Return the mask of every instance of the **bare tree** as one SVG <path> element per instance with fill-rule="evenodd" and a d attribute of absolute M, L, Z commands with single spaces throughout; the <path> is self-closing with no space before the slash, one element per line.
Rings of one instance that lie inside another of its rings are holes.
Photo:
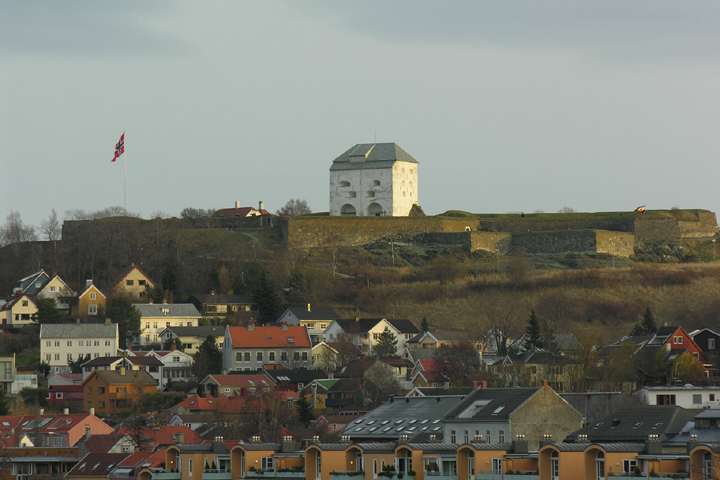
<path fill-rule="evenodd" d="M 281 216 L 288 216 L 305 215 L 313 213 L 308 205 L 306 200 L 300 199 L 289 199 L 285 205 L 276 212 L 276 215 Z"/>
<path fill-rule="evenodd" d="M 0 242 L 2 245 L 15 244 L 22 242 L 35 241 L 38 239 L 34 227 L 30 225 L 25 225 L 22 220 L 20 213 L 16 211 L 11 211 L 6 218 L 6 222 L 4 226 L 0 228 Z"/>
<path fill-rule="evenodd" d="M 576 212 L 573 208 L 565 206 L 564 207 L 560 209 L 558 213 L 576 213 Z"/>
<path fill-rule="evenodd" d="M 525 306 L 520 303 L 517 298 L 507 294 L 503 294 L 496 292 L 492 292 L 479 298 L 479 308 L 483 326 L 487 337 L 498 356 L 504 356 L 508 353 L 509 341 L 511 334 L 518 330 L 523 323 L 523 319 L 527 316 Z"/>
<path fill-rule="evenodd" d="M 47 219 L 42 221 L 40 229 L 42 233 L 48 241 L 56 242 L 56 241 L 60 240 L 61 234 L 61 226 L 55 209 L 51 209 L 53 210 Z"/>

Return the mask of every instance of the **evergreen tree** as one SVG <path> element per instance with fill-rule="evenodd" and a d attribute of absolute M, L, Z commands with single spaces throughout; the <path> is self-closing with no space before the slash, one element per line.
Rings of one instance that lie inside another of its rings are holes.
<path fill-rule="evenodd" d="M 553 352 L 558 352 L 560 348 L 555 337 L 555 329 L 546 319 L 541 322 L 541 330 L 543 349 Z"/>
<path fill-rule="evenodd" d="M 4 390 L 0 388 L 0 415 L 10 415 L 11 411 L 7 396 L 6 395 Z"/>
<path fill-rule="evenodd" d="M 72 374 L 78 374 L 82 373 L 82 365 L 86 362 L 91 360 L 91 355 L 88 353 L 86 357 L 81 354 L 79 354 L 76 360 L 68 360 L 68 366 Z"/>
<path fill-rule="evenodd" d="M 295 402 L 296 406 L 296 411 L 300 422 L 307 425 L 315 418 L 311 402 L 304 396 L 300 395 L 299 399 Z"/>
<path fill-rule="evenodd" d="M 130 298 L 123 296 L 117 296 L 110 299 L 108 303 L 107 314 L 113 323 L 118 323 L 120 348 L 127 349 L 128 340 L 140 334 L 141 319 L 141 315 L 139 311 L 132 303 Z"/>
<path fill-rule="evenodd" d="M 421 331 L 426 332 L 428 332 L 430 328 L 428 319 L 427 318 L 424 314 L 421 321 Z"/>
<path fill-rule="evenodd" d="M 265 324 L 277 320 L 280 313 L 280 300 L 275 288 L 274 284 L 263 268 L 254 283 L 252 291 L 252 296 L 258 306 L 259 313 L 258 320 L 258 324 Z"/>
<path fill-rule="evenodd" d="M 533 308 L 528 319 L 525 332 L 527 336 L 523 346 L 526 350 L 530 350 L 534 348 L 543 348 L 544 344 L 542 336 L 540 323 Z"/>
<path fill-rule="evenodd" d="M 36 319 L 39 324 L 53 324 L 62 323 L 63 319 L 63 315 L 57 307 L 56 299 L 52 298 L 41 298 L 36 301 L 38 312 L 37 310 Z"/>
<path fill-rule="evenodd" d="M 177 270 L 176 266 L 174 262 L 167 263 L 167 265 L 164 273 L 162 277 L 162 283 L 171 294 L 176 297 L 178 293 L 179 286 L 178 281 Z"/>
<path fill-rule="evenodd" d="M 200 346 L 194 358 L 192 369 L 193 373 L 198 381 L 202 381 L 208 374 L 219 374 L 222 370 L 222 353 L 216 343 L 215 337 L 208 335 Z"/>
<path fill-rule="evenodd" d="M 647 307 L 646 311 L 645 311 L 641 325 L 644 334 L 648 335 L 653 334 L 657 331 L 657 327 L 654 318 L 653 314 L 649 307 Z"/>
<path fill-rule="evenodd" d="M 396 356 L 397 352 L 397 344 L 398 342 L 396 337 L 386 326 L 384 330 L 378 337 L 378 342 L 375 347 L 375 354 L 380 358 L 384 358 Z"/>
<path fill-rule="evenodd" d="M 184 346 L 182 342 L 179 338 L 180 337 L 175 337 L 173 338 L 168 338 L 164 343 L 163 341 L 162 348 L 164 350 L 170 350 L 172 349 L 172 345 L 175 345 L 175 349 L 180 351 L 184 351 Z"/>

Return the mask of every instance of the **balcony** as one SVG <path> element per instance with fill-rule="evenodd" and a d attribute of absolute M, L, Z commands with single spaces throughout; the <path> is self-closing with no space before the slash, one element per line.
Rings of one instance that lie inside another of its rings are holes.
<path fill-rule="evenodd" d="M 364 479 L 364 472 L 358 471 L 334 471 L 330 473 L 330 480 L 360 480 Z"/>
<path fill-rule="evenodd" d="M 204 471 L 202 475 L 202 480 L 232 480 L 232 473 L 229 471 L 213 471 L 215 472 Z"/>
<path fill-rule="evenodd" d="M 438 480 L 458 480 L 458 476 L 456 475 L 443 474 L 443 473 L 435 471 L 426 471 L 425 474 L 425 478 L 427 479 Z"/>
<path fill-rule="evenodd" d="M 181 480 L 181 473 L 174 471 L 176 472 L 166 470 L 162 471 L 152 471 L 152 480 Z"/>
<path fill-rule="evenodd" d="M 525 472 L 521 471 L 516 473 L 503 473 L 505 474 L 497 473 L 478 473 L 476 476 L 478 480 L 539 480 L 539 474 L 531 471 Z"/>
<path fill-rule="evenodd" d="M 275 478 L 305 478 L 305 472 L 303 471 L 287 471 L 283 472 L 279 471 L 275 473 Z"/>
<path fill-rule="evenodd" d="M 649 478 L 670 478 L 678 480 L 690 480 L 690 474 L 685 472 L 679 473 L 666 473 L 654 474 Z M 614 474 L 610 473 L 612 474 L 608 474 L 608 479 L 616 480 L 635 480 L 639 478 L 647 478 L 647 473 L 642 473 L 640 477 L 627 473 L 622 473 Z"/>

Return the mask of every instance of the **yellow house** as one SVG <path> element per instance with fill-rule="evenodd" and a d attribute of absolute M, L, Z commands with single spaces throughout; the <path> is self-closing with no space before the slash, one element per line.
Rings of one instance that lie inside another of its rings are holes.
<path fill-rule="evenodd" d="M 106 297 L 96 286 L 91 283 L 89 283 L 86 289 L 78 296 L 76 304 L 72 306 L 71 313 L 72 316 L 82 317 L 87 316 L 97 316 L 100 310 L 105 311 L 106 305 Z"/>
<path fill-rule="evenodd" d="M 0 311 L 0 317 L 2 324 L 15 325 L 27 325 L 33 323 L 35 317 L 38 311 L 36 301 L 30 295 L 19 292 L 9 299 Z"/>
<path fill-rule="evenodd" d="M 134 299 L 145 298 L 145 291 L 146 287 L 153 287 L 155 284 L 148 275 L 143 272 L 140 268 L 133 263 L 120 275 L 119 279 L 114 288 L 114 291 L 118 294 L 127 296 Z"/>
<path fill-rule="evenodd" d="M 258 477 L 262 478 L 273 477 L 273 475 L 267 475 L 263 472 L 272 472 L 276 474 L 280 470 L 297 470 L 293 476 L 291 471 L 283 474 L 282 476 L 290 477 L 294 476 L 300 478 L 306 476 L 301 472 L 304 464 L 303 455 L 304 453 L 290 437 L 284 437 L 282 443 L 262 443 L 258 437 L 253 437 L 252 442 L 240 443 L 232 447 L 230 454 L 233 479 Z"/>

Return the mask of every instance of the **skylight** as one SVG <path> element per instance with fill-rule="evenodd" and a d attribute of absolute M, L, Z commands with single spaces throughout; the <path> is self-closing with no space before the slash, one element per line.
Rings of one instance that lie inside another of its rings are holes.
<path fill-rule="evenodd" d="M 383 425 L 384 425 L 390 422 L 390 420 L 384 420 L 380 423 Z"/>
<path fill-rule="evenodd" d="M 506 406 L 500 406 L 493 411 L 493 415 L 496 415 L 502 411 L 505 407 Z"/>

